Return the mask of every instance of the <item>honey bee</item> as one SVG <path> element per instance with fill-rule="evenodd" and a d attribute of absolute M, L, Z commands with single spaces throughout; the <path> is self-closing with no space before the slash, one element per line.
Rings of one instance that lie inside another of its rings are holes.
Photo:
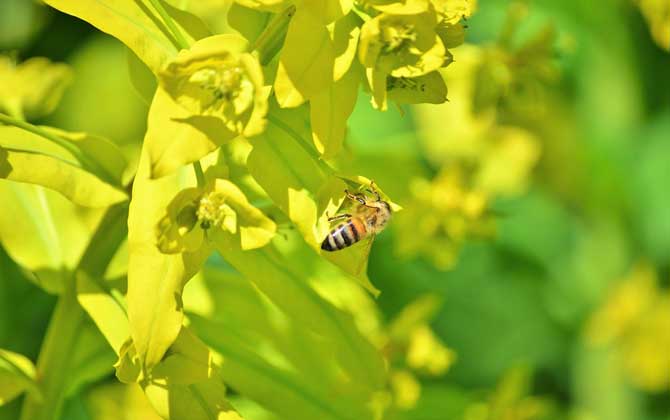
<path fill-rule="evenodd" d="M 371 200 L 362 193 L 353 194 L 347 190 L 344 191 L 348 199 L 358 202 L 351 214 L 343 214 L 328 218 L 329 222 L 334 222 L 340 220 L 345 220 L 331 230 L 321 244 L 321 249 L 330 252 L 344 249 L 366 238 L 370 238 L 370 243 L 376 234 L 380 233 L 384 229 L 391 217 L 392 211 L 388 202 L 382 200 L 374 185 L 373 181 L 367 191 L 374 195 L 375 199 Z"/>

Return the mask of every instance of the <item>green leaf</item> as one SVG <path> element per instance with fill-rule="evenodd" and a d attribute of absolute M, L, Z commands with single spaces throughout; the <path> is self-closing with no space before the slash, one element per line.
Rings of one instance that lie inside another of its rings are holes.
<path fill-rule="evenodd" d="M 83 2 L 79 0 L 44 0 L 47 4 L 63 12 L 80 18 L 88 22 L 100 30 L 117 38 L 131 49 L 154 73 L 158 73 L 171 57 L 175 56 L 178 50 L 177 42 L 155 10 L 144 1 L 122 0 L 99 0 Z M 159 0 L 186 39 L 190 43 L 209 35 L 209 31 L 197 17 L 171 6 L 166 2 Z"/>
<path fill-rule="evenodd" d="M 337 309 L 318 295 L 296 271 L 284 263 L 285 259 L 271 247 L 245 252 L 237 251 L 225 237 L 216 237 L 217 247 L 225 259 L 243 276 L 206 270 L 205 275 L 206 287 L 210 287 L 209 308 L 191 306 L 202 315 L 191 314 L 189 318 L 193 327 L 206 342 L 222 355 L 221 373 L 225 380 L 245 395 L 287 418 L 371 418 L 368 405 L 383 386 L 384 369 L 380 354 L 357 330 L 350 316 Z M 329 364 L 322 364 L 323 359 L 332 360 Z M 310 266 L 311 261 L 302 261 Z"/>
<path fill-rule="evenodd" d="M 9 180 L 41 185 L 59 192 L 72 201 L 77 204 L 89 207 L 102 207 L 127 200 L 127 195 L 121 188 L 121 179 L 125 166 L 125 159 L 118 148 L 105 140 L 88 136 L 82 133 L 69 133 L 47 127 L 36 127 L 28 125 L 31 131 L 16 127 L 0 126 L 0 149 L 5 149 L 0 154 L 0 176 Z M 55 144 L 56 141 L 68 148 Z"/>
<path fill-rule="evenodd" d="M 309 12 L 299 9 L 291 20 L 283 49 L 282 49 L 274 87 L 278 102 L 281 107 L 297 107 L 330 85 L 333 80 L 333 70 L 335 59 L 335 53 L 329 33 L 325 25 L 317 21 Z"/>
<path fill-rule="evenodd" d="M 351 9 L 352 9 L 354 1 L 352 0 L 305 0 L 300 6 L 311 13 L 315 17 L 317 18 L 319 22 L 325 25 L 335 21 L 348 14 Z"/>
<path fill-rule="evenodd" d="M 168 204 L 180 189 L 177 175 L 169 176 L 151 181 L 149 156 L 151 141 L 148 131 L 133 188 L 133 198 L 130 205 L 128 225 L 129 266 L 128 275 L 128 311 L 131 335 L 143 368 L 150 369 L 162 359 L 169 346 L 174 342 L 181 328 L 183 318 L 181 296 L 183 286 L 199 269 L 209 253 L 206 245 L 194 252 L 186 252 L 182 254 L 162 254 L 157 247 L 156 228 Z"/>
<path fill-rule="evenodd" d="M 69 358 L 64 393 L 66 397 L 76 394 L 89 384 L 93 383 L 107 376 L 113 372 L 113 365 L 116 360 L 116 355 L 94 324 L 87 319 L 79 327 Z"/>
<path fill-rule="evenodd" d="M 228 11 L 227 18 L 228 24 L 242 35 L 249 43 L 253 43 L 259 36 L 271 18 L 271 14 L 259 10 L 246 7 L 237 2 L 233 2 Z"/>
<path fill-rule="evenodd" d="M 11 258 L 24 268 L 34 273 L 36 284 L 51 293 L 61 293 L 63 285 L 63 281 L 69 279 L 71 270 L 73 270 L 82 254 L 95 224 L 100 218 L 100 211 L 85 210 L 73 204 L 57 193 L 38 186 L 16 183 L 0 180 L 0 200 L 3 204 L 3 210 L 0 214 L 0 242 Z"/>
<path fill-rule="evenodd" d="M 135 54 L 132 50 L 127 49 L 127 60 L 128 72 L 131 83 L 139 95 L 147 105 L 151 104 L 157 88 L 158 84 L 156 77 L 151 71 Z"/>
<path fill-rule="evenodd" d="M 347 121 L 353 110 L 357 99 L 360 75 L 357 69 L 352 69 L 339 80 L 333 83 L 326 89 L 312 98 L 310 102 L 310 117 L 313 134 L 314 145 L 319 152 L 326 159 L 334 157 L 341 149 L 346 133 Z"/>
<path fill-rule="evenodd" d="M 39 396 L 40 392 L 35 381 L 35 368 L 32 362 L 24 356 L 4 349 L 0 349 L 0 407 L 25 391 L 29 391 Z"/>

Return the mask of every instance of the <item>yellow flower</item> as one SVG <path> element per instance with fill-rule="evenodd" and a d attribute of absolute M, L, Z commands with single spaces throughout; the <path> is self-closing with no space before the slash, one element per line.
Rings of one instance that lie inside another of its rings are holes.
<path fill-rule="evenodd" d="M 612 346 L 620 358 L 621 364 L 630 381 L 641 389 L 654 392 L 670 389 L 670 359 L 666 351 L 670 346 L 670 293 L 659 290 L 657 277 L 653 268 L 646 263 L 638 263 L 631 271 L 612 291 L 603 304 L 592 316 L 585 329 L 585 340 L 592 346 Z"/>
<path fill-rule="evenodd" d="M 395 77 L 414 77 L 423 75 L 439 68 L 444 64 L 446 57 L 446 51 L 435 31 L 437 20 L 436 14 L 431 11 L 412 15 L 396 15 L 383 13 L 365 23 L 361 30 L 359 56 L 361 63 L 365 66 Z"/>
<path fill-rule="evenodd" d="M 219 117 L 231 132 L 249 137 L 260 133 L 264 130 L 268 91 L 264 86 L 262 68 L 255 55 L 245 52 L 248 46 L 243 38 L 233 35 L 217 35 L 200 40 L 188 50 L 182 50 L 174 60 L 169 63 L 159 75 L 161 87 L 178 103 L 194 115 Z"/>
<path fill-rule="evenodd" d="M 30 119 L 42 117 L 52 112 L 59 102 L 65 89 L 72 79 L 72 72 L 67 64 L 51 63 L 48 59 L 40 57 L 32 58 L 18 65 L 10 58 L 6 56 L 0 56 L 0 100 L 0 112 L 4 112 L 21 119 L 25 118 Z"/>
<path fill-rule="evenodd" d="M 670 3 L 666 0 L 635 0 L 639 7 L 649 26 L 649 29 L 652 36 L 657 45 L 667 51 L 670 51 Z"/>
<path fill-rule="evenodd" d="M 461 247 L 465 241 L 474 238 L 491 236 L 493 232 L 493 218 L 487 214 L 489 197 L 486 192 L 468 187 L 466 172 L 457 166 L 445 167 L 431 182 L 423 179 L 416 179 L 412 184 L 413 199 L 411 205 L 407 206 L 404 212 L 396 217 L 395 226 L 399 236 L 396 252 L 404 257 L 426 256 L 439 270 L 452 268 Z"/>
<path fill-rule="evenodd" d="M 179 192 L 167 207 L 166 214 L 159 222 L 156 228 L 157 245 L 162 253 L 194 252 L 202 246 L 209 232 L 224 232 L 234 235 L 239 233 L 241 249 L 250 249 L 262 247 L 270 241 L 276 232 L 276 225 L 259 210 L 251 205 L 238 187 L 230 181 L 219 179 L 213 179 L 202 188 L 188 188 Z"/>

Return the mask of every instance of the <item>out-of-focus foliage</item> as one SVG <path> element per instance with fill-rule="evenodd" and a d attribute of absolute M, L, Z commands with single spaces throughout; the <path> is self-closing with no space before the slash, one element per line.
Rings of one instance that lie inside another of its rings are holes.
<path fill-rule="evenodd" d="M 670 420 L 670 158 L 670 25 L 667 0 L 617 0 L 606 6 L 585 1 L 363 0 L 46 0 L 42 3 L 7 0 L 0 2 L 0 362 L 0 419 L 130 419 L 611 420 Z M 346 197 L 344 190 L 372 198 L 375 189 L 394 211 L 388 230 L 334 253 L 323 251 L 321 244 L 334 225 L 329 217 L 356 211 L 357 202 Z"/>

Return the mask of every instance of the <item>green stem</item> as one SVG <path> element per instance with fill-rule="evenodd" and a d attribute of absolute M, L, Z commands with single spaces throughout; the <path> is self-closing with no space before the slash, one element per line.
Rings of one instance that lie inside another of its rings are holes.
<path fill-rule="evenodd" d="M 270 122 L 285 132 L 296 141 L 296 142 L 318 165 L 327 175 L 334 175 L 336 171 L 321 158 L 317 151 L 310 146 L 307 140 L 303 139 L 303 137 L 290 127 L 278 118 L 270 113 L 268 113 L 266 117 Z"/>
<path fill-rule="evenodd" d="M 250 51 L 257 50 L 259 54 L 259 60 L 262 65 L 269 63 L 279 50 L 288 29 L 288 25 L 296 9 L 295 5 L 289 5 L 286 9 L 274 16 L 268 25 L 250 47 Z"/>
<path fill-rule="evenodd" d="M 203 170 L 200 161 L 196 161 L 192 163 L 196 177 L 198 187 L 204 187 L 205 183 L 205 178 Z"/>
<path fill-rule="evenodd" d="M 167 12 L 159 0 L 149 0 L 150 2 L 159 14 L 161 18 L 175 38 L 177 42 L 177 46 L 181 49 L 188 49 L 190 46 L 189 42 L 185 39 L 182 33 L 177 26 L 172 18 Z"/>
<path fill-rule="evenodd" d="M 74 273 L 69 280 L 64 283 L 64 290 L 60 296 L 48 328 L 39 356 L 36 369 L 37 383 L 43 398 L 30 394 L 26 396 L 22 409 L 21 420 L 54 420 L 59 418 L 62 409 L 71 369 L 72 354 L 86 315 L 77 300 L 75 277 Z M 126 236 L 128 208 L 127 202 L 109 208 L 99 225 L 80 261 L 76 270 L 84 271 L 92 278 L 102 277 L 111 259 Z"/>
<path fill-rule="evenodd" d="M 77 302 L 74 279 L 72 278 L 64 284 L 64 290 L 60 296 L 46 334 L 38 360 L 36 373 L 38 385 L 42 392 L 43 398 L 39 400 L 34 394 L 28 394 L 25 399 L 22 410 L 21 420 L 43 420 L 58 419 L 63 405 L 64 397 L 64 391 L 67 386 L 68 373 L 73 349 L 81 324 L 84 319 L 84 312 Z"/>
<path fill-rule="evenodd" d="M 98 176 L 106 182 L 112 185 L 119 185 L 108 172 L 93 160 L 87 156 L 74 144 L 38 126 L 33 125 L 27 122 L 9 116 L 5 114 L 0 113 L 0 123 L 16 127 L 28 131 L 54 143 L 68 152 L 76 158 L 81 164 L 84 169 L 89 168 Z"/>

